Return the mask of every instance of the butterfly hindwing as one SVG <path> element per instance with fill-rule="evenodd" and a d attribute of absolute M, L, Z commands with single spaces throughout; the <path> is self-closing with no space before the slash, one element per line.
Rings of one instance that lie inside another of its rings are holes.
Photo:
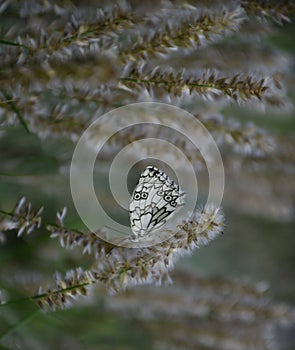
<path fill-rule="evenodd" d="M 133 192 L 129 207 L 130 211 L 130 221 L 135 240 L 139 237 L 147 236 L 151 231 L 159 228 L 166 223 L 166 221 L 178 208 L 184 204 L 184 193 L 177 184 L 172 181 L 164 172 L 154 167 L 149 166 L 141 174 L 138 184 Z"/>

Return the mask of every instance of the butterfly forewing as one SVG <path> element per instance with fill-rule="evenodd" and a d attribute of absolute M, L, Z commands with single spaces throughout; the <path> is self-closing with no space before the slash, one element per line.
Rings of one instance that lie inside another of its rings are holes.
<path fill-rule="evenodd" d="M 138 184 L 133 192 L 129 207 L 130 211 L 130 222 L 135 241 L 140 237 L 146 236 L 152 231 L 159 228 L 166 223 L 167 219 L 172 216 L 175 211 L 184 204 L 184 197 L 185 193 L 180 189 L 178 185 L 174 182 L 162 171 L 154 167 L 149 166 L 141 174 Z"/>

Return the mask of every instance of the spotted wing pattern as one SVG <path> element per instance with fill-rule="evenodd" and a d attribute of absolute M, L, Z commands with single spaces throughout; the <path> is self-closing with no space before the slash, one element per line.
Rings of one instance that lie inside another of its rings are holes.
<path fill-rule="evenodd" d="M 184 204 L 184 198 L 185 194 L 175 182 L 170 179 L 164 172 L 154 167 L 148 166 L 142 173 L 138 183 L 133 192 L 129 207 L 130 211 L 130 223 L 134 236 L 134 240 L 137 240 L 141 237 L 147 236 L 151 231 L 159 228 L 165 224 L 167 219 L 172 216 L 175 211 Z"/>

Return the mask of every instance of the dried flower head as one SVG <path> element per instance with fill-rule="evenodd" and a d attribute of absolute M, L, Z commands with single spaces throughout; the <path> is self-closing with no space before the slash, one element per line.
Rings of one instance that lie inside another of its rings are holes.
<path fill-rule="evenodd" d="M 16 205 L 12 213 L 8 215 L 11 217 L 9 219 L 5 218 L 0 223 L 0 229 L 5 230 L 3 231 L 17 229 L 18 231 L 17 236 L 19 237 L 24 234 L 30 234 L 36 229 L 40 228 L 42 220 L 41 215 L 43 211 L 43 206 L 36 210 L 32 210 L 32 206 L 30 202 L 26 203 L 26 199 L 24 196 Z"/>
<path fill-rule="evenodd" d="M 95 282 L 95 281 L 90 271 L 83 271 L 80 267 L 75 270 L 69 270 L 64 277 L 59 273 L 55 273 L 55 280 L 54 287 L 50 289 L 44 290 L 40 287 L 37 295 L 32 298 L 32 299 L 36 300 L 41 309 L 45 311 L 50 310 L 54 311 L 56 309 L 69 307 L 71 304 L 71 300 L 76 299 L 80 296 L 84 296 L 88 295 L 88 290 L 90 285 Z"/>

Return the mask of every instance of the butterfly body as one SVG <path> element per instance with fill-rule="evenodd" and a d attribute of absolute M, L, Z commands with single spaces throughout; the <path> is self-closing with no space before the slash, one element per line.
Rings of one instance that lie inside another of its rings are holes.
<path fill-rule="evenodd" d="M 184 196 L 185 194 L 175 182 L 170 179 L 164 172 L 154 167 L 148 166 L 142 173 L 138 183 L 133 192 L 129 207 L 130 213 L 130 223 L 134 236 L 133 240 L 136 241 L 141 237 L 147 236 L 153 231 L 163 226 L 166 222 L 175 212 L 180 207 L 184 204 Z"/>

